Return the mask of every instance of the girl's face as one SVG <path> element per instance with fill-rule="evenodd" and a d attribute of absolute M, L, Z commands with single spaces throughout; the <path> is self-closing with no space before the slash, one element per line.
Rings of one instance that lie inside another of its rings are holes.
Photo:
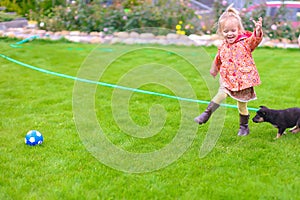
<path fill-rule="evenodd" d="M 238 36 L 239 32 L 239 24 L 236 18 L 230 18 L 223 22 L 222 30 L 222 34 L 225 39 L 227 42 L 227 43 L 231 44 L 235 42 Z"/>

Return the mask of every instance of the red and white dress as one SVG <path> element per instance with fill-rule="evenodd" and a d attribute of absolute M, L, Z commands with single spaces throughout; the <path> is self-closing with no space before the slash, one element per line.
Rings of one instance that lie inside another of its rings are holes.
<path fill-rule="evenodd" d="M 218 49 L 218 52 L 215 59 L 215 63 L 220 73 L 220 89 L 227 93 L 228 95 L 237 100 L 243 102 L 247 102 L 256 99 L 256 95 L 253 87 L 258 85 L 261 83 L 259 75 L 253 58 L 252 57 L 252 51 L 259 45 L 262 40 L 262 33 L 258 36 L 253 32 L 246 31 L 239 35 L 237 39 L 234 43 L 230 44 L 225 41 L 222 44 Z"/>

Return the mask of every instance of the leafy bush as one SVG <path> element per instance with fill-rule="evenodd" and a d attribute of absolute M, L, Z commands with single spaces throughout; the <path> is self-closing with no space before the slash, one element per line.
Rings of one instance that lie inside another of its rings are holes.
<path fill-rule="evenodd" d="M 0 11 L 0 22 L 4 22 L 13 20 L 19 18 L 20 18 L 20 16 L 16 14 L 12 13 L 7 13 Z"/>
<path fill-rule="evenodd" d="M 8 12 L 17 12 L 17 13 L 21 12 L 21 7 L 17 4 L 9 0 L 1 0 L 0 2 L 0 6 L 3 7 L 5 7 L 5 11 Z"/>
<path fill-rule="evenodd" d="M 28 17 L 28 15 L 31 9 L 32 10 L 37 12 L 53 9 L 51 8 L 59 5 L 66 5 L 67 0 L 1 0 L 0 2 L 0 6 L 5 7 L 7 12 L 15 12 L 19 14 L 20 15 Z"/>
<path fill-rule="evenodd" d="M 126 0 L 123 5 L 107 6 L 106 4 L 102 4 L 95 2 L 88 4 L 80 3 L 76 5 L 69 5 L 68 7 L 60 6 L 55 7 L 49 12 L 41 10 L 40 12 L 32 12 L 30 15 L 31 20 L 35 20 L 39 22 L 43 22 L 44 26 L 40 28 L 51 31 L 70 30 L 77 30 L 86 32 L 99 31 L 109 32 L 122 31 L 148 27 L 155 27 L 171 29 L 175 31 L 177 26 L 181 21 L 183 26 L 181 29 L 182 33 L 187 34 L 195 33 L 201 29 L 197 27 L 200 22 L 198 17 L 191 8 L 188 7 L 187 1 L 183 1 L 179 2 L 175 0 L 170 1 L 160 1 L 159 5 L 153 5 L 142 3 L 142 1 L 134 1 L 134 3 L 128 3 Z"/>
<path fill-rule="evenodd" d="M 76 4 L 66 4 L 66 0 L 50 0 L 36 1 L 20 0 L 15 3 L 11 0 L 2 0 L 0 4 L 10 10 L 24 15 L 30 20 L 37 21 L 41 28 L 50 31 L 56 31 L 67 30 L 71 31 L 76 30 L 84 32 L 102 31 L 109 34 L 115 32 L 143 29 L 147 27 L 154 27 L 170 29 L 179 34 L 184 34 L 188 35 L 193 33 L 200 34 L 208 34 L 215 33 L 216 29 L 215 25 L 219 17 L 225 10 L 229 6 L 226 0 L 214 2 L 214 12 L 197 14 L 191 7 L 188 0 L 160 0 L 155 5 L 148 3 L 144 0 L 135 0 L 115 1 L 119 3 L 111 4 L 104 0 L 94 0 L 87 4 L 85 0 L 78 0 Z M 272 17 L 266 15 L 266 9 L 263 5 L 248 13 L 245 8 L 241 10 L 241 16 L 246 30 L 253 30 L 253 24 L 252 19 L 256 20 L 260 16 L 264 18 L 263 25 L 265 35 L 272 39 L 283 38 L 294 40 L 298 37 L 300 30 L 292 28 L 291 24 L 285 18 L 285 11 L 284 7 L 280 8 L 276 15 Z M 13 19 L 13 16 L 0 13 L 0 21 L 9 21 Z M 252 1 L 246 1 L 250 5 Z"/>

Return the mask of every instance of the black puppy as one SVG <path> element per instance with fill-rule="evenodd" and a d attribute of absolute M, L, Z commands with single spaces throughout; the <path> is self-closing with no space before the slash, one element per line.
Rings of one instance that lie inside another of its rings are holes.
<path fill-rule="evenodd" d="M 252 118 L 253 122 L 258 123 L 263 122 L 267 122 L 271 123 L 274 127 L 278 128 L 278 133 L 276 138 L 277 138 L 281 137 L 284 132 L 286 128 L 292 128 L 289 132 L 295 133 L 300 132 L 300 108 L 290 108 L 282 110 L 276 110 L 270 109 L 264 106 L 260 106 L 260 108 L 257 112 L 255 117 Z"/>

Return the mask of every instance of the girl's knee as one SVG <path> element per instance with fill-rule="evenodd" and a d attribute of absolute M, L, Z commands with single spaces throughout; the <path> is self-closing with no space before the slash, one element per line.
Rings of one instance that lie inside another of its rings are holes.
<path fill-rule="evenodd" d="M 216 96 L 212 99 L 212 101 L 218 104 L 219 104 L 224 100 L 227 98 L 227 94 L 225 92 L 221 91 L 219 91 Z"/>

